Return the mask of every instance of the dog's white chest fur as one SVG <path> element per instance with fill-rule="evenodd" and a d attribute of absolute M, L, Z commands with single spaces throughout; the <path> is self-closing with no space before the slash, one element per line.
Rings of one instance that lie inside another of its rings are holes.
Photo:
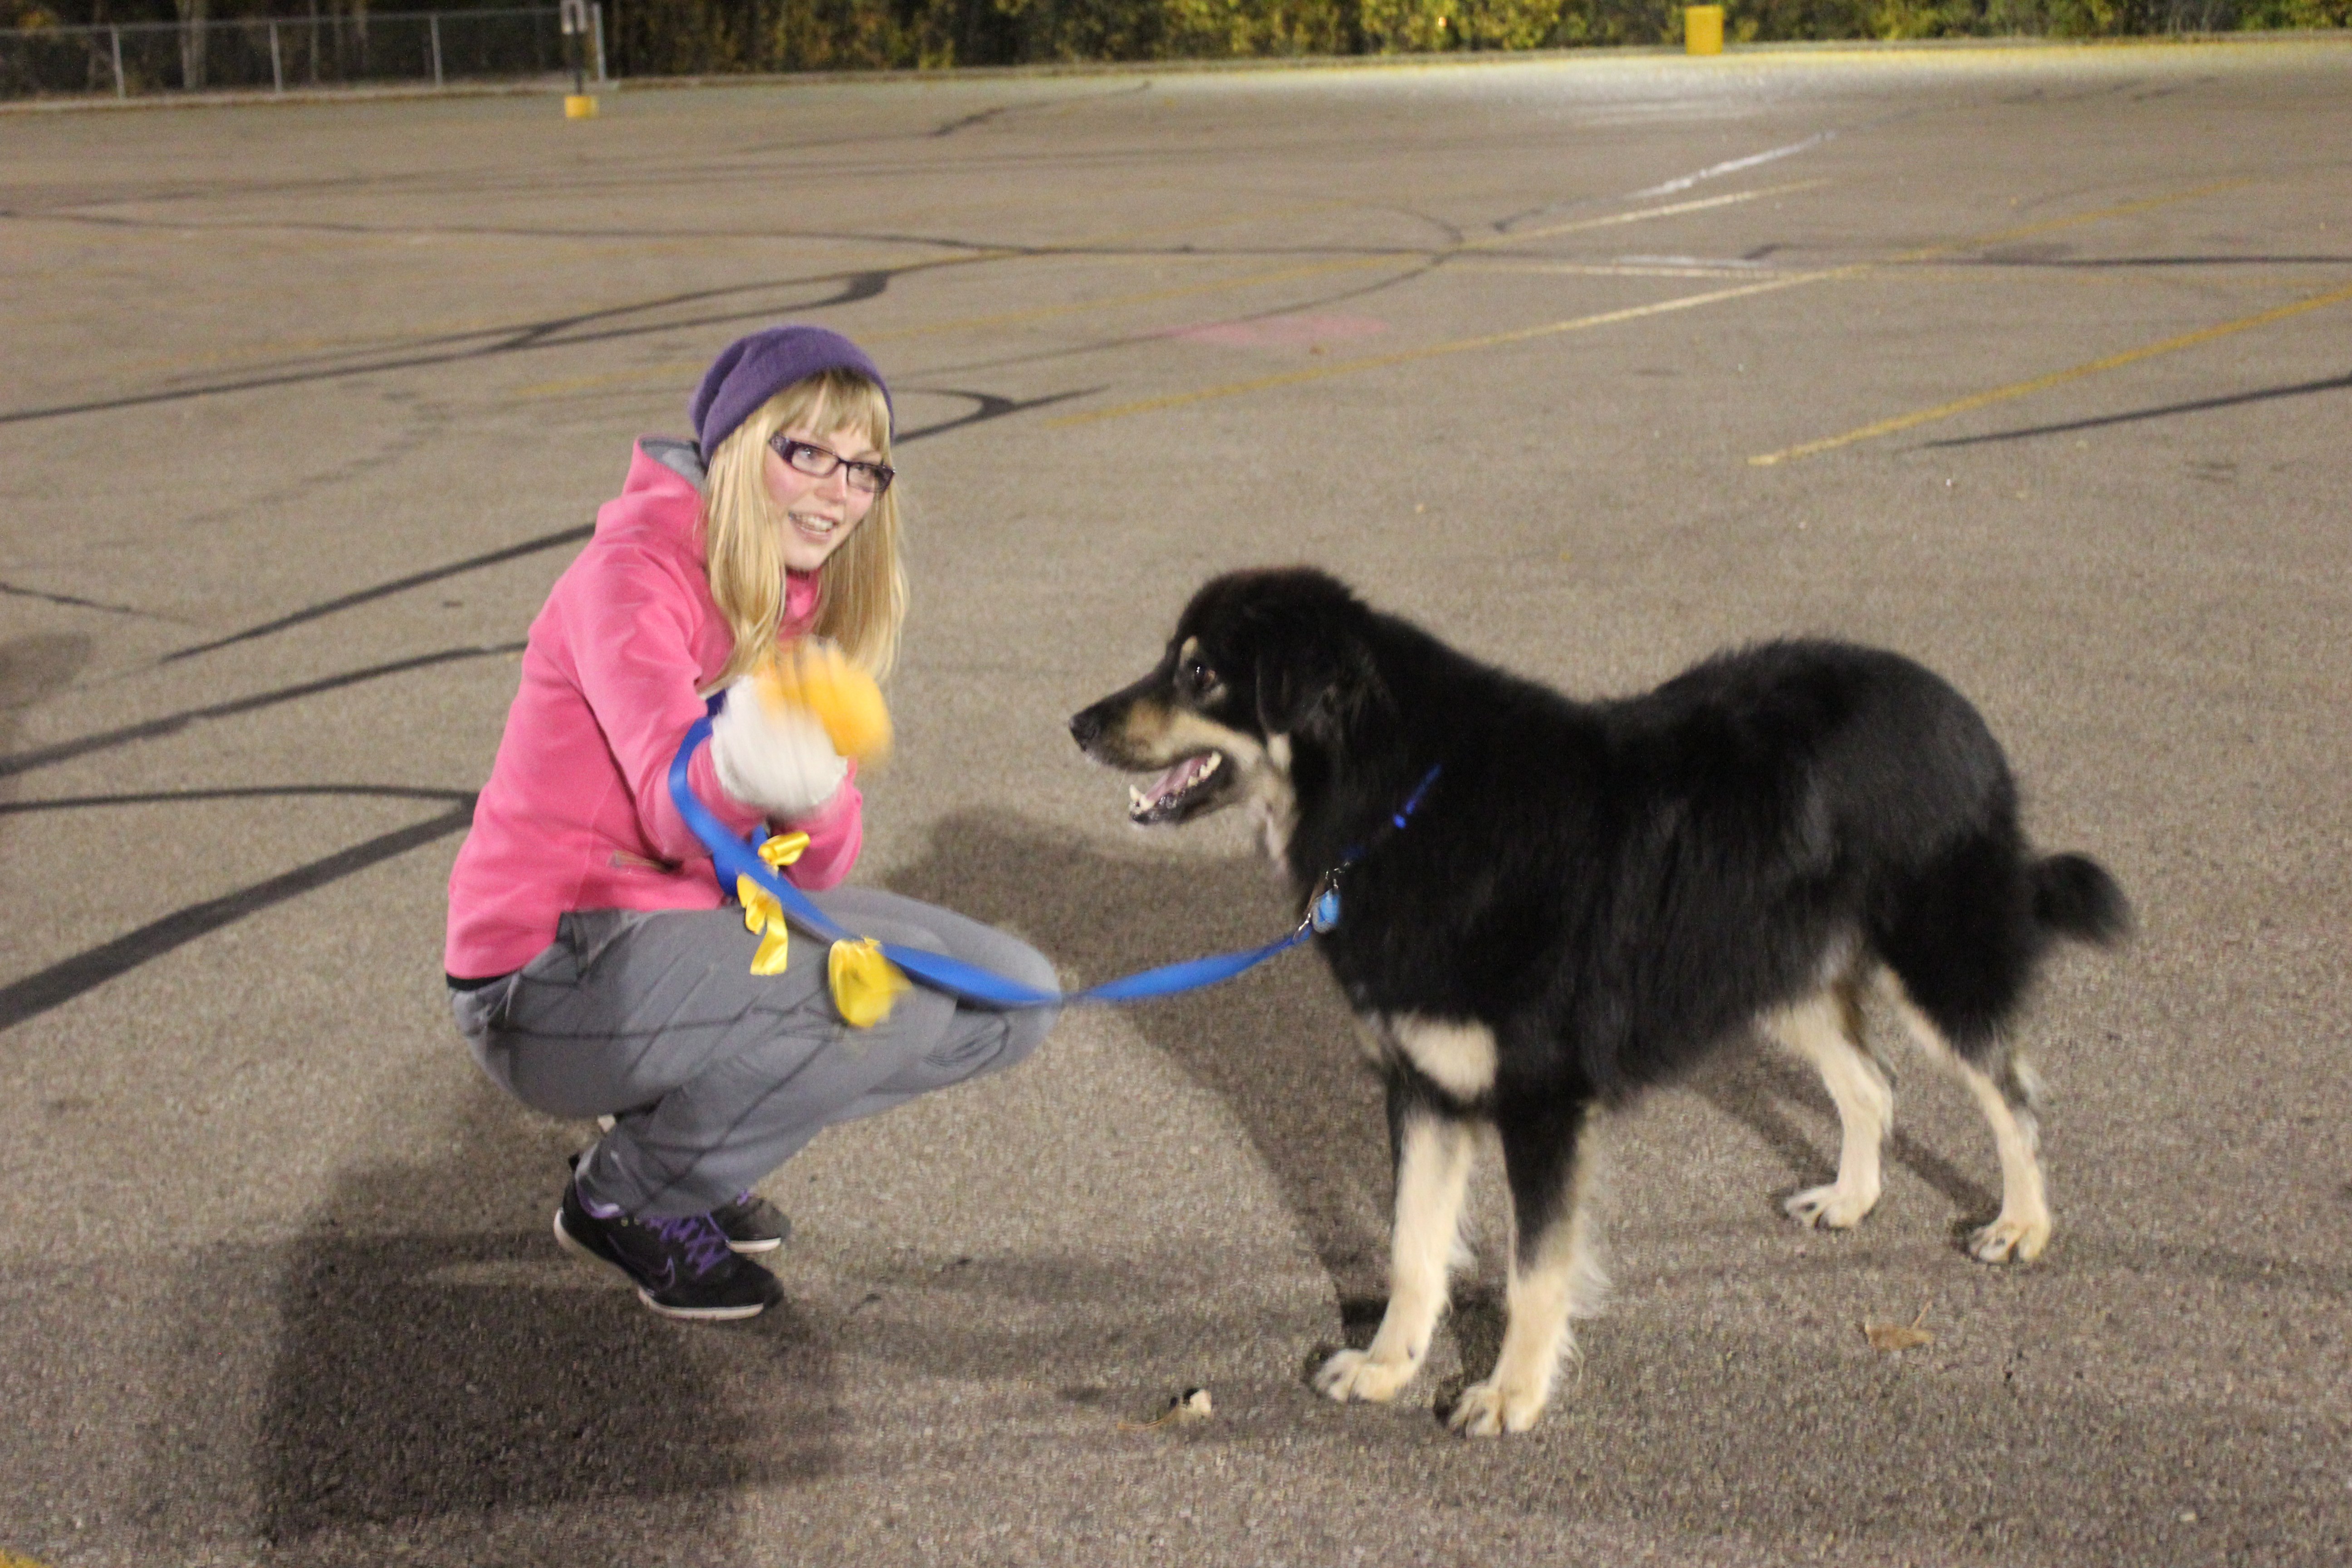
<path fill-rule="evenodd" d="M 1248 784 L 1248 811 L 1265 855 L 1279 870 L 1288 873 L 1287 848 L 1297 825 L 1297 800 L 1289 782 L 1293 752 L 1289 736 L 1279 734 L 1269 736 L 1260 755 L 1244 758 Z"/>
<path fill-rule="evenodd" d="M 1479 1023 L 1432 1020 L 1411 1014 L 1381 1016 L 1368 1022 L 1367 1047 L 1394 1053 L 1448 1094 L 1461 1100 L 1474 1100 L 1492 1091 L 1498 1056 L 1492 1030 Z"/>

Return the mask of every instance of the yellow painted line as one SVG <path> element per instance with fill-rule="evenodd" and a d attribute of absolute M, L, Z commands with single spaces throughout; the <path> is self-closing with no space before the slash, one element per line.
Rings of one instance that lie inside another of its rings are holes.
<path fill-rule="evenodd" d="M 2239 178 L 2211 183 L 2159 196 L 2140 199 L 2084 213 L 2044 220 L 1956 243 L 1924 247 L 1892 258 L 1898 263 L 1926 259 L 2005 243 L 2090 222 L 2131 216 L 2232 189 L 2243 188 L 2255 183 L 2252 179 Z"/>
<path fill-rule="evenodd" d="M 614 389 L 638 383 L 671 383 L 688 376 L 698 376 L 708 369 L 708 362 L 679 362 L 621 371 L 600 373 L 531 383 L 505 395 L 510 398 L 546 399 L 594 391 Z"/>
<path fill-rule="evenodd" d="M 1062 428 L 1461 353 L 1496 347 L 1748 297 L 1801 285 L 1853 278 L 2038 234 L 2158 208 L 2252 183 L 2234 179 L 2042 221 L 1979 237 L 1911 250 L 1889 258 L 1783 276 L 1738 288 L 1720 289 L 1517 330 L 1446 342 L 1388 354 L 1366 356 L 1045 420 L 1044 428 Z M 1709 198 L 1702 204 L 1676 204 L 1680 207 L 1722 205 L 1726 198 Z"/>
<path fill-rule="evenodd" d="M 1776 269 L 1765 267 L 1688 265 L 1642 265 L 1497 260 L 1466 260 L 1449 267 L 1449 270 L 1496 275 L 1671 278 L 1690 279 L 1762 278 L 1771 276 Z"/>
<path fill-rule="evenodd" d="M 1095 310 L 1106 310 L 1228 291 L 1345 271 L 1426 265 L 1480 251 L 1570 233 L 1640 222 L 1738 203 L 1827 184 L 1818 180 L 1628 212 L 1505 235 L 1483 237 L 1426 252 L 1339 258 L 1244 275 L 1236 278 L 1004 312 L 870 334 L 870 341 L 884 342 L 1013 323 Z"/>
<path fill-rule="evenodd" d="M 1832 182 L 1818 178 L 1590 218 L 1576 220 L 1540 228 L 1517 231 L 1465 242 L 1447 254 L 1486 249 L 1567 234 L 1615 226 L 1726 206 L 1765 197 L 1820 188 Z"/>
<path fill-rule="evenodd" d="M 1857 268 L 1836 268 L 1783 276 L 1731 289 L 1719 289 L 1549 323 L 1378 355 L 1365 356 L 1185 393 L 1176 394 L 1045 420 L 1045 428 L 1060 428 L 1423 360 L 1516 343 L 1685 310 L 1846 276 Z"/>
<path fill-rule="evenodd" d="M 1240 277 L 957 319 L 895 330 L 860 333 L 860 342 L 872 344 L 1009 325 L 1090 311 L 1106 310 L 1233 291 L 1352 270 L 1424 266 L 1476 252 L 1566 234 L 1653 220 L 1816 187 L 1828 182 L 1811 180 L 1580 220 L 1504 235 L 1483 237 L 1428 252 L 1339 258 L 1247 274 Z M 546 397 L 696 373 L 701 365 L 665 365 L 536 383 L 517 389 L 509 395 L 521 398 Z M 1061 253 L 1083 258 L 1083 249 Z"/>
<path fill-rule="evenodd" d="M 2183 350 L 2322 308 L 2352 300 L 2351 286 L 2232 321 L 1965 397 L 1947 404 L 1880 421 L 1842 434 L 1748 459 L 1751 466 L 1771 466 L 1906 430 L 2167 353 Z"/>
<path fill-rule="evenodd" d="M 31 1559 L 0 1548 L 0 1568 L 44 1568 L 44 1565 Z"/>
<path fill-rule="evenodd" d="M 1481 251 L 1569 233 L 1652 220 L 1818 186 L 1828 182 L 1815 180 L 1565 223 L 1542 228 L 1479 237 L 1428 252 L 1339 258 L 1244 275 L 1235 278 L 969 318 L 871 334 L 870 341 L 884 342 L 1026 321 L 1087 310 L 1119 308 L 1244 289 L 1339 272 L 1391 267 L 1423 266 Z"/>

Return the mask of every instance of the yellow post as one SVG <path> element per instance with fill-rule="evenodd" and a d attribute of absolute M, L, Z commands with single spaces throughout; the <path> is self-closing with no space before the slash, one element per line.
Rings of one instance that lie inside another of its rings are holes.
<path fill-rule="evenodd" d="M 597 99 L 587 94 L 584 79 L 584 41 L 592 25 L 600 25 L 600 14 L 592 14 L 588 0 L 563 0 L 560 7 L 560 24 L 574 79 L 572 92 L 565 97 L 564 109 L 566 119 L 582 120 L 594 117 L 597 111 Z"/>
<path fill-rule="evenodd" d="M 1686 54 L 1694 55 L 1717 55 L 1723 51 L 1723 8 L 1720 5 L 1689 5 L 1684 11 Z"/>

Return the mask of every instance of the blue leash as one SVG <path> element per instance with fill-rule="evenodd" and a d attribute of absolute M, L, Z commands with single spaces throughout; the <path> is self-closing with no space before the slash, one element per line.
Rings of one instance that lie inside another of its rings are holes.
<path fill-rule="evenodd" d="M 1352 851 L 1341 865 L 1323 876 L 1298 926 L 1286 937 L 1263 947 L 1153 968 L 1072 993 L 1040 990 L 936 952 L 879 943 L 884 956 L 906 973 L 939 990 L 975 1002 L 1002 1008 L 1057 1007 L 1078 1002 L 1121 1003 L 1177 994 L 1227 981 L 1337 924 L 1339 912 L 1338 876 L 1360 856 Z M 747 877 L 773 896 L 794 923 L 827 942 L 864 940 L 833 922 L 806 895 L 776 874 L 758 855 L 751 842 L 737 838 L 695 795 L 688 781 L 690 758 L 710 735 L 710 719 L 707 716 L 689 728 L 668 770 L 668 789 L 681 817 L 711 853 L 722 887 L 733 888 L 737 877 Z M 1433 768 L 1392 821 L 1400 830 L 1438 773 Z"/>

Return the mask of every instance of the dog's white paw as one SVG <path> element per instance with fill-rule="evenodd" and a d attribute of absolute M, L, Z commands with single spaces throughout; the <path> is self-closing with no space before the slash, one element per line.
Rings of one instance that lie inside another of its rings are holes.
<path fill-rule="evenodd" d="M 1413 1363 L 1376 1361 L 1366 1352 L 1349 1349 L 1335 1352 L 1314 1376 L 1314 1386 L 1328 1397 L 1341 1403 L 1356 1400 L 1378 1403 L 1391 1402 L 1412 1378 L 1418 1367 Z"/>
<path fill-rule="evenodd" d="M 2046 1213 L 2018 1218 L 2003 1214 L 1990 1225 L 1975 1232 L 1969 1241 L 1969 1252 L 1978 1261 L 1988 1263 L 2031 1262 L 2044 1249 L 2052 1233 L 2052 1223 Z"/>
<path fill-rule="evenodd" d="M 1840 1184 L 1830 1184 L 1801 1192 L 1785 1201 L 1784 1208 L 1790 1215 L 1805 1226 L 1843 1229 L 1856 1225 L 1874 1207 L 1878 1193 L 1848 1188 Z"/>
<path fill-rule="evenodd" d="M 1491 1436 L 1528 1430 L 1540 1415 L 1545 1401 L 1538 1391 L 1508 1389 L 1496 1379 L 1491 1379 L 1465 1387 L 1448 1416 L 1448 1427 L 1465 1436 Z"/>

